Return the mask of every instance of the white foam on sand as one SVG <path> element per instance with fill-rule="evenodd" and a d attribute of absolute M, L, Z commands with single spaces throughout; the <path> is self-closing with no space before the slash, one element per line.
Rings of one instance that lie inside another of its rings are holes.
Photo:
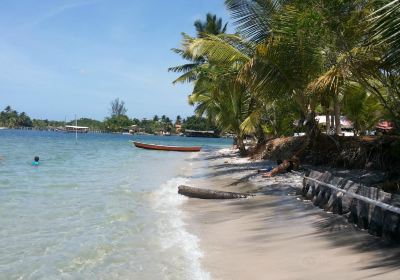
<path fill-rule="evenodd" d="M 199 241 L 198 237 L 188 232 L 185 228 L 185 224 L 183 220 L 185 216 L 184 211 L 179 207 L 188 199 L 178 194 L 177 190 L 177 186 L 187 184 L 188 178 L 178 177 L 169 180 L 165 183 L 161 185 L 159 189 L 154 192 L 153 208 L 162 216 L 157 223 L 161 237 L 161 243 L 162 251 L 170 255 L 170 260 L 174 265 L 181 266 L 179 274 L 188 279 L 193 279 L 206 280 L 210 279 L 210 274 L 202 269 L 201 264 L 202 253 L 199 246 Z M 168 278 L 177 279 L 173 272 Z M 187 271 L 182 272 L 182 268 Z M 181 253 L 177 253 L 179 249 Z"/>

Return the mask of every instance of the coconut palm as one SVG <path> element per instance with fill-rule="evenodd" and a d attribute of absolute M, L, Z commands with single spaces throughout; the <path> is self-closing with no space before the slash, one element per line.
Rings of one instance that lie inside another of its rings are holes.
<path fill-rule="evenodd" d="M 277 12 L 270 12 L 270 18 L 265 20 L 269 25 L 269 31 L 263 27 L 256 33 L 256 26 L 248 27 L 246 35 L 251 36 L 250 30 L 255 33 L 256 41 L 262 41 L 257 44 L 255 54 L 249 63 L 244 67 L 240 78 L 246 83 L 259 98 L 265 102 L 282 98 L 290 98 L 296 101 L 300 115 L 299 117 L 303 120 L 308 119 L 309 131 L 312 134 L 316 127 L 313 118 L 315 107 L 312 96 L 308 95 L 307 88 L 308 83 L 320 73 L 321 69 L 322 58 L 319 48 L 321 38 L 318 28 L 320 22 L 318 18 L 314 20 L 314 15 L 306 9 L 296 7 L 291 5 L 285 6 L 275 4 L 282 1 L 269 1 L 276 3 L 270 7 L 274 7 Z M 260 37 L 263 32 L 267 32 L 264 37 Z M 259 13 L 254 16 L 257 18 Z M 251 20 L 248 24 L 252 24 Z"/>
<path fill-rule="evenodd" d="M 242 67 L 249 61 L 253 51 L 253 45 L 243 40 L 240 36 L 228 34 L 221 34 L 217 35 L 205 34 L 200 38 L 185 37 L 182 43 L 184 52 L 189 55 L 194 61 L 199 57 L 204 58 L 204 63 L 198 65 L 180 76 L 175 82 L 187 82 L 189 79 L 195 81 L 192 93 L 189 98 L 189 103 L 196 106 L 196 112 L 199 116 L 205 115 L 217 125 L 220 130 L 234 132 L 237 136 L 239 150 L 243 153 L 245 152 L 243 141 L 244 135 L 253 129 L 249 121 L 245 122 L 248 117 L 256 112 L 255 107 L 257 103 L 243 84 L 238 81 L 237 77 Z"/>
<path fill-rule="evenodd" d="M 247 68 L 251 84 L 259 88 L 261 93 L 269 99 L 275 99 L 280 96 L 288 96 L 296 101 L 300 110 L 301 119 L 308 119 L 310 133 L 314 131 L 313 118 L 316 105 L 322 101 L 329 113 L 329 106 L 333 103 L 336 127 L 336 133 L 340 135 L 340 104 L 347 85 L 358 78 L 354 76 L 355 64 L 361 69 L 359 62 L 354 63 L 354 58 L 362 59 L 364 66 L 372 60 L 366 58 L 365 51 L 360 53 L 359 47 L 362 37 L 365 24 L 367 1 L 341 1 L 335 0 L 323 1 L 269 1 L 265 0 L 245 1 L 226 0 L 228 7 L 238 19 L 239 29 L 247 37 L 258 42 L 256 55 L 252 58 L 251 67 Z"/>
<path fill-rule="evenodd" d="M 226 32 L 228 23 L 223 24 L 223 22 L 222 18 L 218 18 L 215 14 L 208 13 L 206 16 L 206 20 L 204 21 L 200 20 L 196 20 L 194 24 L 195 28 L 197 32 L 197 37 L 201 38 L 203 34 L 211 34 L 216 35 L 221 34 Z"/>
<path fill-rule="evenodd" d="M 400 96 L 399 69 L 396 63 L 398 38 L 395 27 L 397 20 L 392 17 L 398 13 L 398 1 L 393 1 L 377 12 L 371 22 L 372 27 L 368 29 L 368 18 L 375 1 L 311 0 L 225 0 L 226 6 L 236 20 L 238 34 L 202 34 L 196 38 L 183 34 L 182 48 L 174 50 L 192 63 L 170 69 L 183 74 L 174 82 L 194 82 L 194 88 L 189 100 L 199 114 L 205 114 L 219 125 L 221 129 L 234 131 L 239 137 L 265 130 L 275 135 L 280 135 L 283 131 L 288 132 L 287 124 L 292 123 L 296 115 L 307 125 L 307 133 L 312 139 L 319 132 L 315 122 L 315 113 L 317 108 L 323 106 L 327 115 L 334 113 L 336 134 L 340 134 L 340 117 L 343 110 L 350 115 L 360 132 L 367 129 L 379 114 L 371 114 L 372 109 L 384 110 L 376 104 L 377 99 L 395 119 L 400 119 Z M 388 38 L 382 43 L 377 43 L 378 39 L 373 39 L 368 46 L 363 43 L 372 33 L 372 38 Z M 366 109 L 357 111 L 356 103 Z M 280 123 L 277 118 L 286 120 Z M 366 118 L 372 121 L 367 125 Z M 353 88 L 357 83 L 357 91 Z M 288 110 L 286 114 L 280 114 Z"/>
<path fill-rule="evenodd" d="M 228 23 L 222 24 L 222 18 L 216 18 L 218 17 L 214 14 L 207 13 L 205 21 L 197 20 L 195 21 L 194 25 L 197 32 L 197 38 L 200 38 L 207 34 L 217 35 L 225 33 L 227 28 Z M 182 73 L 189 73 L 187 76 L 189 81 L 193 81 L 193 77 L 190 74 L 191 70 L 204 63 L 205 61 L 204 57 L 198 56 L 194 57 L 189 53 L 185 50 L 185 46 L 182 48 L 173 48 L 172 51 L 176 53 L 186 60 L 191 62 L 182 65 L 168 68 L 168 71 Z M 187 43 L 195 39 L 188 35 L 189 34 L 182 33 L 182 41 Z"/>

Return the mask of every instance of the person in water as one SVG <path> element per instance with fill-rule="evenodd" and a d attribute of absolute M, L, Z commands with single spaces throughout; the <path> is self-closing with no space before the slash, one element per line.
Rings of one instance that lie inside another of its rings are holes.
<path fill-rule="evenodd" d="M 32 163 L 32 166 L 38 166 L 39 164 L 39 158 L 40 157 L 36 156 L 35 155 L 34 160 Z"/>

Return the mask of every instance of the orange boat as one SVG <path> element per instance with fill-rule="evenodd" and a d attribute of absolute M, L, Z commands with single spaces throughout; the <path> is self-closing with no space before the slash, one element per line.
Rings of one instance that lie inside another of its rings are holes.
<path fill-rule="evenodd" d="M 156 150 L 170 151 L 189 152 L 198 152 L 200 151 L 202 147 L 198 146 L 187 147 L 183 146 L 168 146 L 152 144 L 148 144 L 139 142 L 133 141 L 133 143 L 136 147 L 145 149 Z"/>

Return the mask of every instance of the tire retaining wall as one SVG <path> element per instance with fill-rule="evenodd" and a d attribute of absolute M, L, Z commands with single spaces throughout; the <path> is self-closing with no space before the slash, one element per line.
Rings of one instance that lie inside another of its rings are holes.
<path fill-rule="evenodd" d="M 334 176 L 329 172 L 320 172 L 311 170 L 306 173 L 306 176 L 337 187 L 347 192 L 342 192 L 316 182 L 307 178 L 303 179 L 302 195 L 306 198 L 312 201 L 314 205 L 332 213 L 345 216 L 349 222 L 354 224 L 361 229 L 367 230 L 370 234 L 381 237 L 388 240 L 400 241 L 400 214 L 384 209 L 379 206 L 351 197 L 351 193 L 357 194 L 367 198 L 397 207 L 400 207 L 400 195 L 396 195 L 384 192 L 380 189 L 361 185 L 344 178 Z"/>

